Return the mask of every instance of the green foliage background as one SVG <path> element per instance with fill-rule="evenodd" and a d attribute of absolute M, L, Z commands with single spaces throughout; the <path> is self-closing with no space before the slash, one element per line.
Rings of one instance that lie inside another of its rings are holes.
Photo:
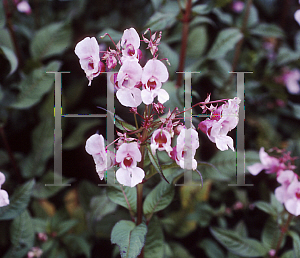
<path fill-rule="evenodd" d="M 200 148 L 196 155 L 204 181 L 204 187 L 167 185 L 149 165 L 146 171 L 149 180 L 144 188 L 145 203 L 143 208 L 146 219 L 151 218 L 150 223 L 137 226 L 130 222 L 136 211 L 136 190 L 125 187 L 99 187 L 102 183 L 95 172 L 93 160 L 84 150 L 85 140 L 97 131 L 106 135 L 106 118 L 62 118 L 63 152 L 63 182 L 72 186 L 44 186 L 53 183 L 54 75 L 46 71 L 70 71 L 62 76 L 62 114 L 92 114 L 105 113 L 96 106 L 106 107 L 106 77 L 102 76 L 95 77 L 90 88 L 74 52 L 75 45 L 86 36 L 95 36 L 103 50 L 112 45 L 108 37 L 100 40 L 100 36 L 108 32 L 117 43 L 126 28 L 133 27 L 141 34 L 149 27 L 152 31 L 163 30 L 159 53 L 159 58 L 168 58 L 170 79 L 164 87 L 171 95 L 166 107 L 183 109 L 183 87 L 176 89 L 175 85 L 180 57 L 183 11 L 186 5 L 184 0 L 166 0 L 100 1 L 78 0 L 62 1 L 35 0 L 29 1 L 33 12 L 28 15 L 18 12 L 13 1 L 4 0 L 0 5 L 0 171 L 6 175 L 6 183 L 1 187 L 9 193 L 10 205 L 0 208 L 0 257 L 26 257 L 31 247 L 38 246 L 44 251 L 43 257 L 119 257 L 119 247 L 111 244 L 122 242 L 120 249 L 125 251 L 130 243 L 123 243 L 124 233 L 136 245 L 126 252 L 127 257 L 136 257 L 145 242 L 144 253 L 146 258 L 158 257 L 267 257 L 269 249 L 276 249 L 281 223 L 286 220 L 282 205 L 278 203 L 272 194 L 277 186 L 277 181 L 262 173 L 256 177 L 246 174 L 246 183 L 252 183 L 254 187 L 229 187 L 228 183 L 235 183 L 235 170 L 236 154 L 231 151 L 220 152 L 200 131 Z M 185 71 L 202 71 L 192 76 L 193 104 L 205 99 L 208 93 L 212 93 L 212 99 L 233 98 L 236 94 L 235 80 L 228 71 L 254 71 L 245 75 L 245 130 L 246 166 L 258 162 L 258 151 L 262 146 L 266 149 L 274 147 L 284 148 L 291 151 L 293 156 L 300 156 L 300 132 L 298 128 L 300 116 L 300 97 L 289 93 L 284 85 L 274 80 L 287 68 L 292 69 L 300 67 L 300 28 L 293 18 L 293 14 L 299 7 L 298 1 L 256 0 L 251 5 L 247 22 L 243 27 L 244 12 L 237 13 L 232 10 L 233 0 L 193 1 L 192 5 L 185 64 Z M 279 254 L 281 258 L 300 257 L 299 218 L 293 220 L 289 236 L 284 239 Z M 163 173 L 171 182 L 181 182 L 182 171 L 177 167 L 165 166 Z M 133 120 L 116 100 L 116 114 L 133 124 Z M 232 67 L 240 39 L 243 39 L 236 67 Z M 40 232 L 45 232 L 49 239 L 45 242 L 40 241 L 36 234 Z M 132 208 L 130 213 L 122 191 L 124 191 Z M 168 162 L 168 157 L 161 156 L 160 162 Z M 195 108 L 192 114 L 200 114 L 202 110 Z M 194 118 L 195 126 L 200 122 L 199 118 Z M 197 173 L 194 181 L 199 180 Z M 299 159 L 294 162 L 299 166 Z"/>

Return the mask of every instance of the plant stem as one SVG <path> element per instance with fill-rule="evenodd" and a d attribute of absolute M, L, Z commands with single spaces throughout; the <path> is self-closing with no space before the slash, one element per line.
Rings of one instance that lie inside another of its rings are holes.
<path fill-rule="evenodd" d="M 186 6 L 184 14 L 182 21 L 183 22 L 182 37 L 180 55 L 180 57 L 178 71 L 181 73 L 178 73 L 176 84 L 176 88 L 182 87 L 181 86 L 182 81 L 183 77 L 183 73 L 185 62 L 186 52 L 187 44 L 189 29 L 189 24 L 191 19 L 190 14 L 191 14 L 192 0 L 187 0 Z"/>
<path fill-rule="evenodd" d="M 141 224 L 142 220 L 142 208 L 143 204 L 142 200 L 143 194 L 143 184 L 138 184 L 137 187 L 137 218 L 136 225 L 137 225 Z"/>
<path fill-rule="evenodd" d="M 275 252 L 276 253 L 272 256 L 275 257 L 276 257 L 276 256 L 278 252 L 284 236 L 285 236 L 286 233 L 288 229 L 289 225 L 292 220 L 294 216 L 291 214 L 289 214 L 289 216 L 285 224 L 281 229 L 281 233 L 278 241 L 277 244 Z"/>

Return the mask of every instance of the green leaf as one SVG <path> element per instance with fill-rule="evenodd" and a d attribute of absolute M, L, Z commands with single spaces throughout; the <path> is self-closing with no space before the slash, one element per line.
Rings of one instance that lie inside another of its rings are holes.
<path fill-rule="evenodd" d="M 243 238 L 233 231 L 219 228 L 213 228 L 209 228 L 214 237 L 227 249 L 235 254 L 239 255 L 243 257 L 261 257 L 267 254 L 268 250 L 258 241 L 253 239 L 247 238 Z"/>
<path fill-rule="evenodd" d="M 157 11 L 151 16 L 149 20 L 144 27 L 146 28 L 150 28 L 153 32 L 154 31 L 164 30 L 171 27 L 175 24 L 176 20 L 177 13 L 172 12 L 164 13 Z"/>
<path fill-rule="evenodd" d="M 284 38 L 285 36 L 285 35 L 282 29 L 276 25 L 274 24 L 260 23 L 254 28 L 250 30 L 250 34 L 257 36 L 264 37 Z"/>
<path fill-rule="evenodd" d="M 216 39 L 208 53 L 208 58 L 211 59 L 217 59 L 225 57 L 228 51 L 233 50 L 238 41 L 242 39 L 243 35 L 238 28 L 226 28 L 221 31 L 218 35 Z"/>
<path fill-rule="evenodd" d="M 236 155 L 237 153 L 230 150 L 225 151 L 220 151 L 208 162 L 214 166 L 200 163 L 198 164 L 202 165 L 206 165 L 201 168 L 203 178 L 209 178 L 222 181 L 229 181 L 231 177 L 236 177 L 236 165 L 237 160 Z M 246 151 L 245 156 L 245 167 L 246 167 L 255 163 L 260 162 L 259 156 L 257 152 L 253 151 Z M 244 160 L 238 160 L 238 162 L 244 162 Z M 243 158 L 242 155 L 239 155 L 239 158 Z M 239 171 L 239 173 L 243 173 L 243 171 Z M 246 172 L 247 174 L 247 169 Z"/>
<path fill-rule="evenodd" d="M 124 196 L 122 189 L 123 188 L 125 194 L 129 204 L 133 212 L 136 212 L 137 208 L 136 206 L 137 198 L 136 188 L 134 186 L 133 188 L 125 186 L 119 185 L 115 186 L 117 187 L 108 187 L 107 190 L 107 195 L 109 199 L 115 203 L 120 205 L 128 209 L 129 209 L 128 205 Z"/>
<path fill-rule="evenodd" d="M 151 0 L 151 2 L 153 6 L 154 10 L 158 10 L 161 5 L 162 4 L 164 0 Z"/>
<path fill-rule="evenodd" d="M 83 123 L 79 123 L 76 128 L 72 131 L 71 135 L 65 140 L 63 142 L 63 149 L 68 150 L 73 149 L 83 144 L 85 141 L 86 140 L 85 135 L 86 131 L 96 126 L 97 125 L 99 125 L 99 121 L 95 120 L 90 120 L 92 121 L 86 121 Z"/>
<path fill-rule="evenodd" d="M 32 150 L 30 154 L 22 161 L 21 165 L 22 169 L 21 172 L 24 178 L 31 178 L 35 176 L 41 176 L 45 171 L 48 159 L 53 156 L 54 144 L 54 132 L 53 134 L 54 128 L 54 122 L 52 117 L 48 118 L 44 118 L 37 127 L 33 129 L 32 136 Z M 53 178 L 52 181 L 53 183 Z"/>
<path fill-rule="evenodd" d="M 199 4 L 201 5 L 196 5 L 192 7 L 192 12 L 198 15 L 203 15 L 208 14 L 211 10 L 213 6 L 208 4 Z"/>
<path fill-rule="evenodd" d="M 174 197 L 175 192 L 173 184 L 169 184 L 164 181 L 162 181 L 147 195 L 143 205 L 143 211 L 145 215 L 149 215 L 153 213 L 161 210 L 167 207 L 172 201 Z"/>
<path fill-rule="evenodd" d="M 114 227 L 111 233 L 111 240 L 112 244 L 116 244 L 119 246 L 120 250 L 120 254 L 122 258 L 136 258 L 140 253 L 144 245 L 147 231 L 147 227 L 145 223 L 144 222 L 137 226 L 136 226 L 134 222 L 130 221 L 120 220 Z"/>
<path fill-rule="evenodd" d="M 86 256 L 87 258 L 91 257 L 91 247 L 90 245 L 84 237 L 73 235 L 68 235 L 64 237 L 63 236 L 62 242 L 68 247 L 68 251 L 70 252 L 72 257 L 77 257 L 82 254 Z"/>
<path fill-rule="evenodd" d="M 64 221 L 60 223 L 59 224 L 57 230 L 57 236 L 61 236 L 65 234 L 69 231 L 76 225 L 78 224 L 78 221 L 74 219 L 69 219 L 71 220 Z"/>
<path fill-rule="evenodd" d="M 216 258 L 214 257 L 223 258 L 223 257 L 225 258 L 224 252 L 222 250 L 215 242 L 207 238 L 205 238 L 197 245 L 204 250 L 208 258 Z"/>
<path fill-rule="evenodd" d="M 23 257 L 29 250 L 34 244 L 34 236 L 35 238 L 34 231 L 32 221 L 28 211 L 24 210 L 19 216 L 14 219 L 10 227 L 10 231 L 11 239 L 12 246 L 9 251 L 6 255 L 5 257 Z"/>
<path fill-rule="evenodd" d="M 165 246 L 164 240 L 164 236 L 162 228 L 160 223 L 157 217 L 155 215 L 151 220 L 148 226 L 148 231 L 146 236 L 146 240 L 144 248 L 144 257 L 147 258 L 151 258 L 155 257 L 156 258 L 163 258 L 164 256 L 164 244 Z"/>
<path fill-rule="evenodd" d="M 295 258 L 293 250 L 288 250 L 290 251 L 286 251 L 282 256 L 281 254 L 280 258 Z"/>
<path fill-rule="evenodd" d="M 157 153 L 156 152 L 156 156 L 154 156 L 151 150 L 149 145 L 147 145 L 147 150 L 148 150 L 147 152 L 150 160 L 152 164 L 156 170 L 164 180 L 168 183 L 169 183 L 167 179 L 165 177 L 162 171 L 162 168 L 160 166 L 159 161 L 157 157 Z"/>
<path fill-rule="evenodd" d="M 71 43 L 72 35 L 71 27 L 66 25 L 62 21 L 57 23 L 53 23 L 40 29 L 35 35 L 30 46 L 30 50 L 32 55 L 34 59 L 40 59 L 47 58 L 54 55 L 58 55 L 65 51 L 69 47 Z"/>
<path fill-rule="evenodd" d="M 208 38 L 206 26 L 197 26 L 196 28 L 192 29 L 190 33 L 189 34 L 188 39 L 187 56 L 195 58 L 202 56 L 202 55 L 206 49 L 208 42 Z"/>
<path fill-rule="evenodd" d="M 293 231 L 289 231 L 288 234 L 289 235 L 292 237 L 293 241 L 293 248 L 294 258 L 300 257 L 300 239 L 299 234 Z"/>
<path fill-rule="evenodd" d="M 262 242 L 263 244 L 268 250 L 275 249 L 278 241 L 280 237 L 281 230 L 278 225 L 276 221 L 271 217 L 269 217 L 264 226 L 262 234 Z"/>
<path fill-rule="evenodd" d="M 6 206 L 2 207 L 0 207 L 0 220 L 7 220 L 12 219 L 16 217 L 23 211 L 26 209 L 30 200 L 32 189 L 35 183 L 35 180 L 33 179 L 16 189 L 16 190 L 13 194 L 10 199 L 10 204 Z"/>
<path fill-rule="evenodd" d="M 8 60 L 10 64 L 11 68 L 9 74 L 7 75 L 10 75 L 15 72 L 18 66 L 18 60 L 15 54 L 12 49 L 9 48 L 5 46 L 0 46 L 0 47 L 3 52 L 5 56 Z"/>
<path fill-rule="evenodd" d="M 114 117 L 116 127 L 121 130 L 124 131 L 124 130 L 129 131 L 133 131 L 137 130 L 137 128 L 126 122 L 120 117 L 117 115 L 115 113 L 113 119 Z M 113 115 L 109 113 L 111 116 Z"/>
<path fill-rule="evenodd" d="M 99 221 L 106 215 L 111 213 L 115 211 L 118 205 L 112 202 L 104 195 L 99 195 L 101 196 L 94 196 L 91 200 L 90 204 L 91 210 L 91 217 L 96 220 Z"/>
<path fill-rule="evenodd" d="M 268 203 L 263 201 L 257 201 L 256 203 L 255 201 L 255 206 L 259 209 L 273 216 L 276 216 L 277 214 L 277 212 L 275 208 L 271 206 L 272 205 Z"/>
<path fill-rule="evenodd" d="M 4 10 L 3 6 L 3 2 L 1 2 L 0 5 L 0 27 L 1 29 L 4 28 L 4 27 L 6 23 L 6 19 Z"/>
<path fill-rule="evenodd" d="M 34 187 L 33 186 L 32 196 L 39 199 L 47 199 L 53 196 L 60 191 L 66 187 L 67 186 L 45 186 L 45 184 L 53 184 L 54 180 L 54 174 L 53 172 L 49 172 L 44 175 L 43 176 L 40 181 L 36 183 Z M 62 177 L 62 184 L 67 184 L 73 182 L 71 181 L 75 181 L 72 179 L 68 179 L 64 177 Z"/>
<path fill-rule="evenodd" d="M 10 106 L 14 108 L 23 109 L 28 108 L 36 104 L 40 101 L 44 94 L 51 90 L 55 77 L 53 73 L 45 73 L 51 71 L 58 71 L 60 66 L 60 62 L 54 61 L 50 63 L 45 67 L 36 69 L 32 72 L 19 84 L 19 88 L 20 92 L 15 103 Z"/>
<path fill-rule="evenodd" d="M 279 66 L 281 66 L 291 62 L 299 60 L 300 56 L 300 51 L 296 52 L 292 50 L 289 47 L 283 46 L 281 48 L 280 46 L 278 53 L 276 61 Z"/>

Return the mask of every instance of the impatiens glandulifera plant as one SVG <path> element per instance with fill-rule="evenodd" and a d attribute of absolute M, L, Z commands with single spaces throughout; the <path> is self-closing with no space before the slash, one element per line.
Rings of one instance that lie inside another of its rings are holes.
<path fill-rule="evenodd" d="M 274 214 L 277 218 L 276 220 L 280 227 L 281 231 L 276 247 L 276 249 L 269 251 L 270 257 L 276 257 L 286 234 L 291 236 L 294 241 L 294 245 L 299 245 L 299 236 L 295 232 L 290 229 L 293 217 L 300 215 L 300 187 L 299 176 L 294 171 L 297 167 L 293 163 L 299 157 L 291 157 L 291 153 L 277 148 L 269 150 L 275 152 L 276 157 L 271 156 L 261 147 L 259 154 L 261 163 L 256 163 L 247 167 L 248 171 L 254 176 L 258 175 L 261 171 L 265 171 L 266 174 L 275 174 L 277 181 L 280 185 L 275 190 L 275 196 L 280 206 L 284 205 L 285 209 L 277 209 L 281 211 Z M 271 214 L 273 211 L 268 210 L 263 201 L 256 202 L 257 207 Z"/>
<path fill-rule="evenodd" d="M 86 140 L 86 151 L 93 156 L 97 173 L 102 181 L 106 171 L 113 166 L 117 167 L 115 176 L 121 187 L 132 217 L 132 221 L 122 220 L 115 225 L 111 234 L 111 241 L 120 247 L 120 253 L 122 257 L 144 257 L 143 250 L 147 232 L 147 227 L 154 213 L 165 208 L 170 204 L 171 200 L 163 200 L 166 189 L 160 189 L 162 195 L 159 200 L 153 200 L 157 197 L 152 192 L 148 195 L 143 204 L 143 186 L 154 174 L 159 173 L 163 181 L 170 185 L 174 183 L 176 177 L 181 175 L 187 170 L 197 171 L 203 184 L 201 173 L 197 169 L 197 162 L 194 157 L 199 146 L 199 138 L 198 133 L 192 123 L 188 129 L 182 122 L 182 114 L 188 110 L 180 111 L 176 108 L 164 115 L 164 104 L 169 98 L 168 92 L 163 88 L 163 84 L 168 80 L 169 76 L 168 70 L 163 61 L 169 62 L 165 59 L 159 60 L 158 47 L 161 40 L 162 32 L 151 33 L 150 29 L 146 30 L 142 41 L 147 44 L 152 57 L 145 64 L 143 68 L 139 62 L 142 55 L 140 48 L 141 42 L 140 37 L 134 28 L 125 29 L 122 37 L 118 43 L 113 42 L 115 49 L 106 50 L 102 58 L 106 63 L 106 69 L 110 71 L 120 65 L 119 69 L 111 79 L 114 83 L 117 98 L 122 105 L 131 108 L 129 112 L 134 114 L 135 128 L 122 120 L 123 132 L 117 131 L 118 138 L 114 141 L 117 150 L 115 154 L 107 149 L 102 135 L 95 134 Z M 204 102 L 197 103 L 191 107 L 201 106 L 203 113 L 210 112 L 209 118 L 202 122 L 198 126 L 220 150 L 234 149 L 233 144 L 233 139 L 226 135 L 238 125 L 239 98 L 210 101 L 210 94 Z M 103 64 L 100 60 L 98 43 L 95 38 L 86 37 L 76 45 L 75 52 L 79 59 L 81 67 L 85 72 L 90 84 L 93 78 L 99 75 L 103 69 Z M 126 194 L 124 187 L 137 187 L 136 217 L 135 217 L 132 205 Z M 165 176 L 164 169 L 174 167 L 179 167 L 183 169 L 180 173 L 176 173 Z M 161 165 L 159 157 L 161 152 L 166 152 L 169 157 L 167 164 Z M 140 114 L 137 107 L 144 104 L 144 111 Z M 144 37 L 149 31 L 150 39 Z M 149 165 L 155 168 L 145 170 Z M 157 191 L 161 183 L 152 191 Z M 115 116 L 116 121 L 120 122 L 119 117 Z M 141 119 L 140 126 L 137 116 Z M 129 244 L 134 240 L 134 246 Z"/>

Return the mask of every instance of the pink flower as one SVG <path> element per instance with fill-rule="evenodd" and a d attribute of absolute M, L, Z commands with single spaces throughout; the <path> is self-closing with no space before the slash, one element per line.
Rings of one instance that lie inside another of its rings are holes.
<path fill-rule="evenodd" d="M 104 54 L 102 58 L 102 60 L 106 60 L 106 65 L 108 70 L 115 68 L 117 64 L 117 58 L 118 54 L 116 50 L 112 50 L 111 49 L 107 50 Z"/>
<path fill-rule="evenodd" d="M 19 12 L 26 13 L 27 15 L 31 14 L 32 10 L 31 12 L 31 8 L 28 2 L 26 1 L 22 1 L 17 4 L 17 8 Z"/>
<path fill-rule="evenodd" d="M 151 145 L 150 145 L 152 152 L 153 155 L 155 155 L 157 149 L 160 151 L 166 150 L 168 153 L 172 151 L 171 142 L 171 136 L 169 132 L 167 130 L 163 129 L 158 129 L 154 131 L 151 138 Z"/>
<path fill-rule="evenodd" d="M 122 62 L 123 62 L 128 58 L 137 58 L 137 51 L 140 46 L 140 38 L 138 34 L 134 28 L 129 28 L 131 29 L 126 29 L 123 34 L 121 41 L 122 51 L 123 56 L 122 58 Z"/>
<path fill-rule="evenodd" d="M 151 30 L 149 29 L 148 28 L 144 34 L 148 32 L 149 30 L 150 32 L 150 38 L 149 40 L 143 36 L 143 41 L 148 44 L 147 50 L 148 49 L 150 49 L 150 51 L 153 56 L 153 58 L 158 50 L 158 46 L 160 42 L 162 34 L 162 31 L 159 32 L 157 38 L 156 37 L 156 31 L 152 36 L 151 34 Z"/>
<path fill-rule="evenodd" d="M 232 7 L 231 7 L 233 11 L 237 13 L 241 13 L 243 11 L 245 3 L 244 5 L 244 2 L 240 1 L 235 1 L 232 3 Z"/>
<path fill-rule="evenodd" d="M 294 18 L 299 25 L 300 25 L 300 9 L 298 10 L 294 13 Z"/>
<path fill-rule="evenodd" d="M 285 169 L 285 165 L 279 161 L 279 159 L 270 156 L 265 152 L 263 147 L 262 146 L 259 152 L 259 155 L 261 163 L 256 163 L 252 165 L 247 167 L 248 171 L 253 175 L 255 176 L 263 170 L 268 174 L 274 173 L 278 173 L 278 174 L 283 170 Z"/>
<path fill-rule="evenodd" d="M 200 122 L 198 126 L 200 130 L 207 134 L 208 138 L 213 142 L 216 143 L 217 148 L 221 150 L 221 151 L 228 150 L 228 147 L 234 151 L 233 143 L 233 139 L 226 134 L 236 127 L 238 123 L 238 115 L 240 99 L 238 98 L 228 100 L 228 103 L 224 104 L 212 112 L 211 117 L 204 121 Z"/>
<path fill-rule="evenodd" d="M 116 94 L 117 97 L 120 102 L 123 106 L 132 107 L 136 107 L 140 105 L 142 101 L 141 97 L 141 93 L 140 89 L 137 88 L 141 79 L 142 73 L 142 68 L 138 62 L 136 58 L 135 60 L 126 60 L 122 66 L 121 67 L 117 76 L 118 90 Z"/>
<path fill-rule="evenodd" d="M 170 153 L 171 158 L 173 158 L 180 167 L 184 169 L 191 169 L 195 170 L 197 167 L 197 162 L 194 158 L 195 152 L 196 154 L 196 150 L 199 146 L 199 140 L 197 131 L 191 128 L 189 129 L 184 129 L 186 128 L 182 129 L 177 139 L 177 144 L 172 153 Z M 187 137 L 187 142 L 186 139 L 186 135 Z"/>
<path fill-rule="evenodd" d="M 300 77 L 300 70 L 296 69 L 289 71 L 283 75 L 283 79 L 289 93 L 294 94 L 299 94 L 300 92 L 300 87 L 299 83 Z"/>
<path fill-rule="evenodd" d="M 289 197 L 287 190 L 290 184 L 295 181 L 299 181 L 296 179 L 298 178 L 296 174 L 293 171 L 289 170 L 284 170 L 286 171 L 282 171 L 277 178 L 277 181 L 282 184 L 282 185 L 276 188 L 275 191 L 275 196 L 279 202 L 284 203 Z"/>
<path fill-rule="evenodd" d="M 288 212 L 296 216 L 300 215 L 300 182 L 298 181 L 293 181 L 289 186 L 287 190 L 287 194 L 291 197 L 284 202 L 284 204 Z"/>
<path fill-rule="evenodd" d="M 145 175 L 144 170 L 138 167 L 137 166 L 137 162 L 141 161 L 141 153 L 136 142 L 131 142 L 133 143 L 123 143 L 119 148 L 117 151 L 116 156 L 116 162 L 120 163 L 120 167 L 116 172 L 116 177 L 119 183 L 124 185 L 127 186 L 133 187 L 138 184 L 141 183 Z"/>
<path fill-rule="evenodd" d="M 143 88 L 141 95 L 142 99 L 143 102 L 147 105 L 151 104 L 156 96 L 158 96 L 158 100 L 161 104 L 162 103 L 166 102 L 169 98 L 168 94 L 165 90 L 161 89 L 162 85 L 162 83 L 167 81 L 169 76 L 168 71 L 165 65 L 160 61 L 155 59 L 150 59 L 146 64 L 143 70 L 142 78 Z"/>
<path fill-rule="evenodd" d="M 75 54 L 78 56 L 81 67 L 84 71 L 86 74 L 87 79 L 88 78 L 89 82 L 88 86 L 90 86 L 93 79 L 95 77 L 99 75 L 102 70 L 103 72 L 105 68 L 103 63 L 100 61 L 99 50 L 99 46 L 95 37 L 89 38 L 91 37 L 87 37 L 81 41 L 76 45 L 75 50 Z"/>
<path fill-rule="evenodd" d="M 114 155 L 115 154 L 110 151 L 106 151 L 105 148 L 104 140 L 103 136 L 98 134 L 93 135 L 87 139 L 85 148 L 87 153 L 93 156 L 94 161 L 96 166 L 96 170 L 101 180 L 104 178 L 104 172 L 109 168 L 114 165 Z"/>
<path fill-rule="evenodd" d="M 30 258 L 40 258 L 43 253 L 43 251 L 38 247 L 32 247 L 28 253 L 27 252 L 27 257 Z"/>
<path fill-rule="evenodd" d="M 4 184 L 5 180 L 5 176 L 1 171 L 0 173 L 0 207 L 2 207 L 8 205 L 9 205 L 10 201 L 9 203 L 9 198 L 8 193 L 4 190 L 1 189 L 2 184 Z"/>

